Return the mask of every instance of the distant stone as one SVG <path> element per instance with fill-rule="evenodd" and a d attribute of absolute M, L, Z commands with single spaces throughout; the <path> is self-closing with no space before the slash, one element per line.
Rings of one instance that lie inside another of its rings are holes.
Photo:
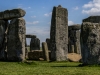
<path fill-rule="evenodd" d="M 24 61 L 25 59 L 25 38 L 26 40 L 25 36 L 26 32 L 25 21 L 23 18 L 14 18 L 16 19 L 12 19 L 10 22 L 10 24 L 8 28 L 8 32 L 7 36 L 8 34 L 7 41 L 7 57 L 8 55 L 7 59 L 10 61 Z"/>
<path fill-rule="evenodd" d="M 40 42 L 39 38 L 31 38 L 30 45 L 30 51 L 35 50 L 40 50 Z"/>
<path fill-rule="evenodd" d="M 68 53 L 68 60 L 72 62 L 79 62 L 81 59 L 82 58 L 80 54 L 72 53 Z"/>
<path fill-rule="evenodd" d="M 42 42 L 42 48 L 43 52 L 44 60 L 49 61 L 49 52 L 48 47 L 46 42 Z"/>
<path fill-rule="evenodd" d="M 4 19 L 9 20 L 15 18 L 19 18 L 25 16 L 26 12 L 22 9 L 18 8 L 20 9 L 7 10 L 3 11 L 5 12 L 0 12 L 0 19 Z"/>
<path fill-rule="evenodd" d="M 50 39 L 48 38 L 47 37 L 46 41 L 48 48 L 49 51 L 50 49 Z"/>
<path fill-rule="evenodd" d="M 100 23 L 94 23 L 88 22 L 84 22 L 82 23 L 81 32 L 81 46 L 82 50 L 81 48 L 82 52 L 81 50 L 82 54 L 82 58 L 83 64 L 100 64 Z"/>
<path fill-rule="evenodd" d="M 28 35 L 27 33 L 26 38 L 36 38 L 36 35 Z"/>

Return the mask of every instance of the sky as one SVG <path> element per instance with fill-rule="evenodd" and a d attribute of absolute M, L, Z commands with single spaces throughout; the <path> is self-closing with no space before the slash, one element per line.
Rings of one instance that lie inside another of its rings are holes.
<path fill-rule="evenodd" d="M 0 0 L 0 11 L 9 10 L 17 8 L 21 8 L 25 10 L 26 11 L 26 15 L 22 18 L 24 18 L 26 22 L 26 34 L 29 34 L 36 35 L 38 39 L 39 38 L 41 42 L 45 42 L 46 38 L 50 38 L 50 29 L 52 10 L 54 6 L 56 6 L 60 5 L 68 10 L 68 25 L 78 24 L 82 24 L 82 20 L 90 16 L 100 15 L 100 0 Z M 31 39 L 27 39 L 27 44 L 29 44 L 30 40 Z"/>

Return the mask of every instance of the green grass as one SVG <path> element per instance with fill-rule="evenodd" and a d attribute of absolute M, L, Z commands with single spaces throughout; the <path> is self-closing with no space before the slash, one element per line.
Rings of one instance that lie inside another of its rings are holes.
<path fill-rule="evenodd" d="M 88 67 L 90 66 L 81 67 L 77 66 L 81 63 L 67 62 L 53 62 L 39 61 L 33 61 L 31 62 L 20 63 L 16 62 L 0 62 L 0 75 L 100 75 L 100 67 L 98 66 L 92 66 Z"/>

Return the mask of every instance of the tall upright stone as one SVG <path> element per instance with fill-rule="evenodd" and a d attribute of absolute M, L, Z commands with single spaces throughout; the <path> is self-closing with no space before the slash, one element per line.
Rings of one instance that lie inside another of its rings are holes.
<path fill-rule="evenodd" d="M 68 26 L 68 32 L 69 44 L 68 42 L 69 46 L 68 44 L 69 48 L 69 51 L 68 49 L 69 53 L 73 52 L 71 48 L 72 46 L 73 44 L 74 46 L 73 45 L 74 49 L 74 53 L 76 53 L 81 54 L 81 50 L 80 41 L 80 33 L 81 25 L 77 24 L 76 25 Z"/>
<path fill-rule="evenodd" d="M 68 46 L 68 12 L 66 8 L 64 8 L 60 5 L 57 7 L 53 7 L 52 15 L 51 24 L 50 37 L 51 51 L 51 60 L 53 61 L 57 60 L 55 61 L 66 61 L 67 60 Z"/>
<path fill-rule="evenodd" d="M 7 44 L 6 39 L 6 30 L 8 25 L 8 21 L 2 20 L 0 20 L 0 60 L 5 60 L 7 55 L 6 54 L 6 50 L 5 52 L 6 48 L 6 42 Z"/>
<path fill-rule="evenodd" d="M 47 37 L 46 41 L 48 48 L 49 51 L 50 49 L 50 39 L 48 38 Z"/>
<path fill-rule="evenodd" d="M 82 50 L 81 48 L 82 52 L 82 56 L 83 64 L 100 64 L 100 23 L 95 23 L 87 22 L 83 22 L 81 28 L 81 41 L 82 45 L 81 43 L 82 48 L 81 46 Z"/>
<path fill-rule="evenodd" d="M 40 42 L 39 38 L 31 38 L 30 45 L 30 51 L 35 50 L 40 50 Z"/>
<path fill-rule="evenodd" d="M 44 60 L 49 61 L 49 52 L 48 47 L 46 42 L 42 42 L 42 48 L 43 52 Z"/>
<path fill-rule="evenodd" d="M 25 36 L 26 32 L 25 21 L 23 18 L 14 18 L 16 19 L 12 19 L 10 22 L 10 26 L 9 24 L 8 31 L 7 44 L 7 56 L 9 57 L 7 57 L 9 61 L 23 61 L 25 58 L 25 41 L 26 37 Z"/>

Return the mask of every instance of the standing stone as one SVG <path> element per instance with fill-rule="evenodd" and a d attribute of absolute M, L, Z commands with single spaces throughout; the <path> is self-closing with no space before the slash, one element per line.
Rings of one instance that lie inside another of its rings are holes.
<path fill-rule="evenodd" d="M 25 20 L 22 18 L 14 18 L 16 19 L 12 19 L 10 22 L 10 26 L 9 24 L 8 31 L 7 44 L 7 56 L 9 57 L 7 57 L 9 61 L 23 61 L 25 58 L 25 35 L 26 31 L 25 24 Z"/>
<path fill-rule="evenodd" d="M 66 61 L 67 60 L 68 46 L 68 12 L 66 8 L 61 7 L 61 5 L 57 6 L 59 7 L 54 7 L 52 13 L 51 25 L 50 36 L 51 51 L 51 60 L 53 61 L 57 60 L 55 61 Z"/>
<path fill-rule="evenodd" d="M 0 60 L 5 60 L 7 55 L 6 54 L 5 50 L 6 48 L 6 31 L 8 23 L 8 21 L 0 20 Z"/>
<path fill-rule="evenodd" d="M 30 45 L 30 51 L 35 50 L 40 50 L 40 42 L 39 38 L 31 38 Z"/>
<path fill-rule="evenodd" d="M 48 48 L 49 51 L 50 49 L 50 39 L 48 38 L 47 37 L 46 41 Z"/>
<path fill-rule="evenodd" d="M 81 54 L 80 41 L 80 33 L 81 25 L 77 24 L 77 25 L 68 26 L 68 33 L 69 43 L 68 47 L 69 45 L 69 51 L 68 49 L 69 53 L 73 51 L 70 51 L 71 49 L 72 44 L 74 47 L 74 53 L 76 53 Z"/>
<path fill-rule="evenodd" d="M 82 48 L 81 46 L 82 50 L 81 48 L 82 52 L 82 56 L 83 64 L 100 64 L 100 23 L 95 23 L 87 22 L 83 22 L 81 28 L 81 40 L 82 46 L 81 44 Z"/>
<path fill-rule="evenodd" d="M 44 60 L 49 61 L 49 52 L 48 47 L 46 42 L 44 42 L 42 43 L 42 47 L 44 58 Z"/>

